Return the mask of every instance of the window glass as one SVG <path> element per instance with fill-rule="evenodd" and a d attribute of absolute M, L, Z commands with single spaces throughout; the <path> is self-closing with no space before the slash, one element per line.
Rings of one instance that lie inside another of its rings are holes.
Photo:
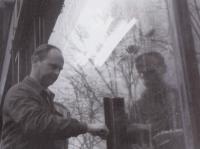
<path fill-rule="evenodd" d="M 102 101 L 103 97 L 123 97 L 125 100 L 125 110 L 127 114 L 128 124 L 134 124 L 138 132 L 136 138 L 130 146 L 133 148 L 156 148 L 185 149 L 184 133 L 182 116 L 184 103 L 179 95 L 179 89 L 177 69 L 175 64 L 176 54 L 172 45 L 171 33 L 168 15 L 168 6 L 164 0 L 92 0 L 83 1 L 77 0 L 75 1 L 66 1 L 63 10 L 58 19 L 53 32 L 49 40 L 49 42 L 61 48 L 65 57 L 65 66 L 59 79 L 52 88 L 57 94 L 57 100 L 67 106 L 73 115 L 83 121 L 93 122 L 98 121 L 104 122 L 103 115 L 103 106 Z M 101 141 L 97 138 L 85 135 L 85 136 L 70 141 L 70 148 L 82 147 L 83 148 L 106 148 L 105 142 Z M 198 13 L 194 16 L 198 17 Z"/>
<path fill-rule="evenodd" d="M 196 0 L 188 0 L 188 4 L 190 13 L 191 20 L 191 24 L 193 31 L 193 35 L 195 44 L 196 54 L 198 61 L 199 67 L 200 69 L 200 1 Z"/>

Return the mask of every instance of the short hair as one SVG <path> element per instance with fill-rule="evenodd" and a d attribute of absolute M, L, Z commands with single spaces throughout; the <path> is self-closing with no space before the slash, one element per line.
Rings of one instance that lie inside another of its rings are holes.
<path fill-rule="evenodd" d="M 166 71 L 166 66 L 164 58 L 159 52 L 154 51 L 150 52 L 144 53 L 140 55 L 137 57 L 135 62 L 136 68 L 140 74 L 141 73 L 145 71 L 156 70 L 157 70 L 161 68 L 161 71 L 164 72 Z"/>
<path fill-rule="evenodd" d="M 37 60 L 42 61 L 46 58 L 49 52 L 53 49 L 55 49 L 61 52 L 61 50 L 57 47 L 53 45 L 49 44 L 41 44 L 41 45 L 37 47 L 33 53 L 31 58 L 33 63 L 34 62 L 36 61 L 35 57 L 37 57 Z"/>

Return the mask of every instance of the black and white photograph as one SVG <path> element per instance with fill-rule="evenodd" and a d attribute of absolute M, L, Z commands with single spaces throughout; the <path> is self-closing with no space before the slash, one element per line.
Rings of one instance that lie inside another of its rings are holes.
<path fill-rule="evenodd" d="M 200 0 L 0 0 L 0 149 L 200 149 Z"/>

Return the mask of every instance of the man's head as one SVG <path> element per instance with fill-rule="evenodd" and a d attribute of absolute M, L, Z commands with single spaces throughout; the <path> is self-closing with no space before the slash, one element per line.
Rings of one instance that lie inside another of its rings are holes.
<path fill-rule="evenodd" d="M 157 82 L 161 80 L 163 75 L 166 71 L 166 65 L 164 59 L 164 58 L 160 53 L 156 52 L 149 52 L 141 55 L 136 58 L 136 68 L 138 72 L 142 77 L 144 80 L 144 84 L 145 82 L 146 86 L 148 85 L 152 85 Z"/>
<path fill-rule="evenodd" d="M 46 44 L 42 44 L 35 50 L 31 58 L 32 65 L 31 76 L 32 77 L 36 79 L 42 86 L 46 88 L 50 85 L 56 81 L 60 73 L 60 72 L 63 68 L 64 63 L 64 59 L 62 53 L 60 49 L 52 45 Z"/>

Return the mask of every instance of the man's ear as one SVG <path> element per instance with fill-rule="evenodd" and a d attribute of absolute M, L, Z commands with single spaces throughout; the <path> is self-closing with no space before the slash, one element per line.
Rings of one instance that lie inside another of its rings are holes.
<path fill-rule="evenodd" d="M 32 64 L 39 62 L 40 60 L 38 56 L 32 56 L 31 58 Z"/>

